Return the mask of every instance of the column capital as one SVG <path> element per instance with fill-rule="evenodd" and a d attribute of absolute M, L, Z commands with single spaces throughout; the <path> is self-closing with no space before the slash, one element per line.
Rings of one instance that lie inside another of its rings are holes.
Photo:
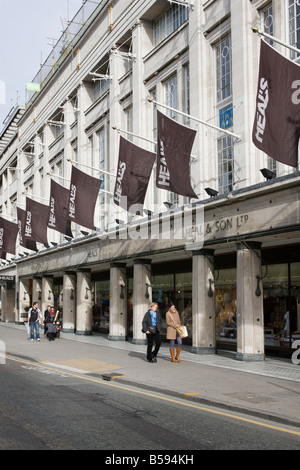
<path fill-rule="evenodd" d="M 138 265 L 151 264 L 152 262 L 152 260 L 150 259 L 134 259 L 133 262 L 134 265 Z"/>
<path fill-rule="evenodd" d="M 198 250 L 192 251 L 192 256 L 214 256 L 214 250 L 212 249 L 202 249 Z"/>
<path fill-rule="evenodd" d="M 91 269 L 89 268 L 78 268 L 77 271 L 77 273 L 87 273 L 87 274 L 91 273 Z"/>
<path fill-rule="evenodd" d="M 247 249 L 254 250 L 260 250 L 262 245 L 262 243 L 261 242 L 245 241 L 239 241 L 241 242 L 237 242 L 236 245 L 237 250 L 243 250 Z"/>
<path fill-rule="evenodd" d="M 113 262 L 110 264 L 110 268 L 126 268 L 126 263 Z"/>

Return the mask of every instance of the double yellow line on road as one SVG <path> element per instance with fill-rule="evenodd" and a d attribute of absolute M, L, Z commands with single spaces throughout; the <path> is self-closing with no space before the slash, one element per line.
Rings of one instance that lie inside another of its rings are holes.
<path fill-rule="evenodd" d="M 182 401 L 152 393 L 127 387 L 122 385 L 99 379 L 83 375 L 78 375 L 61 369 L 57 369 L 44 365 L 10 357 L 7 357 L 7 359 L 24 364 L 30 365 L 35 367 L 54 371 L 61 374 L 62 373 L 71 377 L 112 387 L 122 390 L 141 395 L 158 399 L 164 401 L 177 404 L 182 406 L 199 410 L 218 415 L 227 417 L 259 426 L 282 432 L 300 436 L 300 431 L 293 430 L 269 424 L 258 421 L 229 413 L 211 409 L 206 407 L 184 401 Z M 183 396 L 191 395 L 189 393 Z"/>

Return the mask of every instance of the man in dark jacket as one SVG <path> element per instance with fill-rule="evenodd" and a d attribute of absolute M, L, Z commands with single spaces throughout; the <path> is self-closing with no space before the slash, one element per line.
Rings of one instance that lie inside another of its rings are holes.
<path fill-rule="evenodd" d="M 34 338 L 34 332 L 35 330 L 36 340 L 40 342 L 39 329 L 39 325 L 42 318 L 42 314 L 39 308 L 38 307 L 38 302 L 34 302 L 32 307 L 29 309 L 28 314 L 28 323 L 30 326 L 30 338 L 32 342 Z"/>
<path fill-rule="evenodd" d="M 142 332 L 146 333 L 147 339 L 147 358 L 148 362 L 152 363 L 157 362 L 156 356 L 160 348 L 161 344 L 160 332 L 162 328 L 162 321 L 160 313 L 158 311 L 158 305 L 156 302 L 152 302 L 149 309 L 146 313 L 143 319 L 142 326 Z M 153 342 L 155 342 L 155 348 L 152 352 Z"/>

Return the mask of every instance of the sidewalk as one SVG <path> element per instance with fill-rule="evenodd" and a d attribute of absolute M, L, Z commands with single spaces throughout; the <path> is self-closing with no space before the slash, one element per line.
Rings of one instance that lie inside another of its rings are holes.
<path fill-rule="evenodd" d="M 223 354 L 211 355 L 200 355 L 192 353 L 187 345 L 183 347 L 181 355 L 182 363 L 171 363 L 170 359 L 168 343 L 163 343 L 158 356 L 158 362 L 153 364 L 146 362 L 146 345 L 135 345 L 127 341 L 109 341 L 105 335 L 79 336 L 74 334 L 62 333 L 60 338 L 51 343 L 44 338 L 41 329 L 41 341 L 29 341 L 25 326 L 0 322 L 0 340 L 4 341 L 7 356 L 19 357 L 45 364 L 51 368 L 77 374 L 84 374 L 144 389 L 153 392 L 166 394 L 179 398 L 186 398 L 202 405 L 209 405 L 249 414 L 256 417 L 270 419 L 280 423 L 300 427 L 300 365 L 293 365 L 291 360 L 267 358 L 262 362 L 244 362 L 235 360 L 235 354 L 227 352 Z"/>

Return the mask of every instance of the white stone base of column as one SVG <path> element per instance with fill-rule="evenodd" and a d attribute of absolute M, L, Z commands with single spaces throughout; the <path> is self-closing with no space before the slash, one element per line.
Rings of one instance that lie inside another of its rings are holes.
<path fill-rule="evenodd" d="M 75 333 L 77 335 L 85 335 L 87 336 L 92 335 L 92 331 L 88 330 L 76 330 Z"/>
<path fill-rule="evenodd" d="M 112 341 L 125 341 L 126 339 L 126 337 L 124 336 L 118 336 L 112 335 L 108 335 L 108 339 Z"/>
<path fill-rule="evenodd" d="M 75 331 L 75 329 L 73 328 L 62 328 L 62 333 L 74 333 Z"/>
<path fill-rule="evenodd" d="M 196 354 L 200 354 L 204 355 L 205 354 L 216 354 L 216 348 L 202 347 L 196 347 L 192 346 L 191 351 L 191 352 Z"/>
<path fill-rule="evenodd" d="M 254 362 L 264 361 L 265 359 L 265 355 L 263 354 L 253 354 L 241 353 L 237 353 L 236 355 L 236 359 L 241 361 Z"/>
<path fill-rule="evenodd" d="M 132 344 L 141 345 L 147 345 L 147 339 L 132 339 Z"/>

